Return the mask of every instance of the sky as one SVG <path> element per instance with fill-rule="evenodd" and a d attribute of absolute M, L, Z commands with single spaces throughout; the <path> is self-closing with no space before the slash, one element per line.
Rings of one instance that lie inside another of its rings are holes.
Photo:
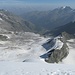
<path fill-rule="evenodd" d="M 0 0 L 0 4 L 3 5 L 1 4 L 6 4 L 10 5 L 13 4 L 11 5 L 20 4 L 35 4 L 33 5 L 37 4 L 40 5 L 41 4 L 45 4 L 58 5 L 66 5 L 64 4 L 69 5 L 70 5 L 74 6 L 75 0 Z"/>
<path fill-rule="evenodd" d="M 46 8 L 50 7 L 53 8 L 63 6 L 72 6 L 70 7 L 75 8 L 75 3 L 74 5 L 75 1 L 75 0 L 0 0 L 0 7 L 4 7 L 8 6 L 8 7 L 12 6 L 16 6 L 20 7 L 29 6 L 38 7 L 36 6 L 43 7 L 48 7 Z"/>

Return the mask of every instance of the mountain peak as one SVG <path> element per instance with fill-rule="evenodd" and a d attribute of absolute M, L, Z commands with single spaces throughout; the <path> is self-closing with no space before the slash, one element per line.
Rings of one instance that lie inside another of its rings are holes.
<path fill-rule="evenodd" d="M 65 6 L 61 7 L 61 9 L 71 10 L 73 9 L 69 6 Z"/>

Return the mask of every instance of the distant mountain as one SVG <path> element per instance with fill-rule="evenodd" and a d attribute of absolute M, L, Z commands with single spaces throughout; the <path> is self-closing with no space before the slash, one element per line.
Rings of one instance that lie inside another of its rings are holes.
<path fill-rule="evenodd" d="M 1 11 L 0 9 L 0 28 L 11 31 L 34 31 L 35 27 L 33 24 L 23 19 L 18 16 L 15 15 L 8 11 L 2 9 Z"/>
<path fill-rule="evenodd" d="M 59 26 L 65 25 L 66 24 L 72 21 L 75 21 L 75 10 L 68 6 L 64 7 L 57 8 L 51 11 L 39 11 L 41 12 L 37 11 L 30 12 L 26 14 L 26 13 L 22 15 L 22 17 L 33 23 L 37 26 L 40 31 L 43 30 L 43 31 L 47 30 L 51 30 Z"/>
<path fill-rule="evenodd" d="M 65 25 L 61 26 L 60 26 L 52 30 L 45 33 L 44 35 L 50 35 L 57 36 L 61 34 L 62 32 L 66 32 L 70 34 L 75 34 L 75 22 L 71 22 Z"/>

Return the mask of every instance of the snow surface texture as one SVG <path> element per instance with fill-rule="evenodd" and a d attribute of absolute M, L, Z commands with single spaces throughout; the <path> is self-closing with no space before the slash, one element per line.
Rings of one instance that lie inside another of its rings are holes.
<path fill-rule="evenodd" d="M 14 33 L 10 34 L 2 34 L 3 36 L 7 36 L 8 38 L 8 40 L 4 41 L 1 40 L 0 43 L 0 61 L 22 61 L 20 62 L 24 61 L 26 62 L 30 61 L 34 61 L 34 59 L 40 59 L 40 55 L 46 52 L 46 51 L 42 46 L 43 43 L 47 41 L 48 38 L 40 37 L 40 35 L 32 33 L 26 32 L 24 33 L 18 33 L 16 36 Z"/>
<path fill-rule="evenodd" d="M 0 75 L 75 75 L 75 67 L 70 65 L 64 65 L 58 64 L 60 65 L 54 64 L 49 64 L 45 62 L 23 62 L 25 63 L 21 62 L 0 62 L 0 68 L 1 66 L 0 71 Z"/>
<path fill-rule="evenodd" d="M 1 35 L 6 36 L 9 38 L 5 41 L 2 41 L 0 38 L 0 75 L 75 75 L 75 66 L 73 65 L 56 64 L 54 64 L 47 63 L 42 59 L 40 58 L 40 54 L 41 55 L 47 52 L 45 48 L 41 45 L 44 44 L 46 42 L 47 42 L 48 39 L 51 39 L 49 38 L 45 38 L 40 36 L 40 35 L 28 32 L 22 33 L 21 32 L 19 33 L 14 34 L 12 31 L 12 34 L 0 34 Z M 57 39 L 56 40 L 55 45 L 51 48 L 56 48 L 60 49 L 62 47 L 63 43 Z M 69 62 L 69 58 L 70 56 L 74 56 L 75 54 L 69 54 L 67 58 L 63 60 L 63 63 L 67 63 Z M 72 45 L 71 44 L 67 44 L 73 49 L 75 48 L 70 46 Z M 74 51 L 73 53 L 75 53 Z M 71 40 L 70 41 L 71 43 Z M 71 59 L 72 61 L 72 58 Z"/>
<path fill-rule="evenodd" d="M 68 42 L 67 44 L 69 48 L 69 54 L 68 55 L 62 62 L 66 64 L 75 64 L 75 39 L 68 40 L 69 44 Z"/>
<path fill-rule="evenodd" d="M 49 39 L 51 38 L 46 38 L 42 37 L 38 34 L 36 34 L 28 32 L 23 33 L 22 31 L 22 33 L 21 32 L 14 34 L 15 33 L 9 34 L 0 34 L 9 38 L 5 41 L 2 41 L 1 39 L 0 44 L 0 61 L 14 61 L 27 62 L 31 62 L 36 60 L 37 59 L 41 60 L 42 58 L 40 56 L 48 52 L 47 51 L 42 45 L 42 44 L 46 43 L 48 39 Z M 61 49 L 63 45 L 63 43 L 59 40 L 57 39 L 60 37 L 56 37 L 53 41 L 55 41 L 55 42 L 54 46 L 50 49 L 48 51 L 52 49 L 56 49 L 54 48 L 58 49 Z"/>

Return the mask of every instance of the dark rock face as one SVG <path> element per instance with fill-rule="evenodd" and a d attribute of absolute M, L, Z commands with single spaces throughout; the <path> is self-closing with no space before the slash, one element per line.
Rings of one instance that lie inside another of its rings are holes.
<path fill-rule="evenodd" d="M 46 62 L 51 63 L 57 63 L 61 61 L 61 63 L 63 58 L 64 60 L 65 56 L 66 58 L 69 53 L 68 47 L 65 43 L 62 48 L 59 50 L 60 49 L 55 49 L 52 53 L 48 55 L 48 59 L 45 59 Z"/>

